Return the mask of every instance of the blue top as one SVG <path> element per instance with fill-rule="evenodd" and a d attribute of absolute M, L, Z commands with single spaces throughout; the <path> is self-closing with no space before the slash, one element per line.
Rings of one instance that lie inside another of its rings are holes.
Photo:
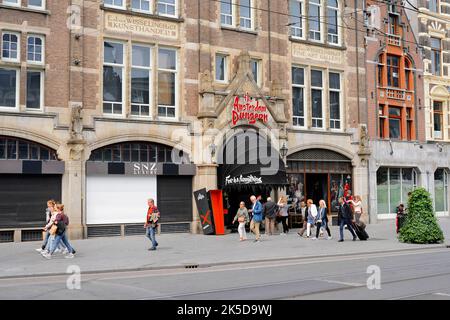
<path fill-rule="evenodd" d="M 253 212 L 252 210 L 253 216 L 253 220 L 256 222 L 262 222 L 262 205 L 259 201 L 255 201 L 257 202 L 254 204 Z"/>

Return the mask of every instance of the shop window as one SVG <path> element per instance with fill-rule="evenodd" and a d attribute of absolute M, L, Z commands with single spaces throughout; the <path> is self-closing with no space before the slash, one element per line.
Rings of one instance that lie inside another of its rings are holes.
<path fill-rule="evenodd" d="M 2 35 L 2 59 L 6 61 L 19 62 L 20 60 L 20 36 L 18 33 L 8 32 L 3 32 Z"/>
<path fill-rule="evenodd" d="M 449 174 L 448 170 L 444 169 L 437 169 L 434 174 L 434 183 L 435 187 L 434 191 L 435 209 L 436 212 L 448 212 L 449 208 L 448 209 L 449 194 L 448 192 Z"/>
<path fill-rule="evenodd" d="M 433 135 L 435 139 L 443 139 L 443 102 L 439 101 L 433 101 L 433 126 L 434 130 L 433 131 L 434 135 Z"/>
<path fill-rule="evenodd" d="M 228 56 L 223 54 L 216 54 L 215 59 L 215 72 L 216 76 L 215 77 L 216 81 L 220 82 L 224 82 L 224 83 L 228 81 L 228 74 L 227 70 L 228 66 Z"/>
<path fill-rule="evenodd" d="M 339 44 L 339 28 L 338 24 L 339 12 L 339 4 L 338 0 L 328 0 L 327 4 L 328 22 L 328 42 L 332 44 Z"/>
<path fill-rule="evenodd" d="M 163 48 L 159 48 L 158 53 L 158 116 L 165 118 L 176 118 L 177 73 L 178 69 L 177 56 L 177 52 L 175 49 Z"/>
<path fill-rule="evenodd" d="M 431 72 L 433 75 L 440 76 L 442 75 L 442 49 L 441 40 L 437 38 L 431 38 Z"/>
<path fill-rule="evenodd" d="M 19 94 L 19 69 L 6 69 L 0 68 L 0 108 L 8 108 L 6 109 L 18 108 Z"/>
<path fill-rule="evenodd" d="M 311 116 L 312 122 L 312 128 L 323 128 L 323 106 L 322 102 L 323 98 L 323 81 L 322 77 L 323 75 L 322 71 L 318 70 L 311 70 L 311 100 L 312 118 Z"/>
<path fill-rule="evenodd" d="M 40 36 L 36 36 L 35 35 L 31 36 L 28 36 L 27 41 L 27 62 L 32 63 L 42 64 L 44 61 L 44 38 Z"/>
<path fill-rule="evenodd" d="M 49 148 L 30 141 L 19 139 L 14 138 L 10 137 L 0 136 L 0 159 L 17 160 L 57 160 L 57 156 L 55 151 Z"/>
<path fill-rule="evenodd" d="M 409 168 L 380 168 L 377 172 L 377 210 L 378 214 L 396 213 L 398 205 L 402 203 L 406 205 L 408 200 L 408 194 L 416 188 L 417 184 L 417 173 L 415 169 Z"/>
<path fill-rule="evenodd" d="M 42 109 L 43 105 L 43 92 L 44 94 L 43 85 L 43 72 L 34 70 L 27 70 L 27 89 L 26 93 L 27 97 L 27 103 L 26 105 L 27 109 L 38 110 Z"/>
<path fill-rule="evenodd" d="M 309 3 L 309 17 L 308 21 L 309 31 L 309 39 L 312 40 L 316 41 L 320 41 L 322 40 L 321 35 L 321 0 L 310 0 Z"/>
<path fill-rule="evenodd" d="M 288 174 L 289 188 L 287 191 L 288 199 L 289 203 L 294 207 L 297 213 L 301 212 L 300 206 L 300 202 L 305 201 L 305 191 L 304 189 L 305 183 L 304 179 L 305 177 L 304 173 L 300 173 L 298 174 Z"/>
<path fill-rule="evenodd" d="M 104 54 L 103 77 L 103 113 L 114 115 L 123 115 L 123 105 L 124 87 L 123 83 L 125 66 L 124 63 L 124 45 L 121 43 L 109 41 L 104 41 Z"/>
<path fill-rule="evenodd" d="M 305 1 L 303 0 L 290 0 L 289 5 L 289 9 L 290 17 L 289 15 L 290 23 L 290 35 L 295 38 L 304 38 L 303 20 L 303 16 Z"/>
<path fill-rule="evenodd" d="M 293 102 L 292 100 L 293 106 L 293 125 L 303 127 L 305 126 L 305 102 L 304 97 L 305 93 L 304 70 L 303 68 L 293 67 L 292 70 L 292 80 Z"/>
<path fill-rule="evenodd" d="M 390 87 L 394 87 L 398 88 L 399 86 L 399 57 L 390 55 L 388 55 L 387 58 L 387 68 L 388 86 Z"/>
<path fill-rule="evenodd" d="M 131 81 L 131 115 L 136 116 L 150 117 L 151 86 L 151 76 L 152 72 L 151 55 L 152 50 L 149 46 L 136 45 L 132 45 L 132 58 Z"/>
<path fill-rule="evenodd" d="M 341 78 L 339 73 L 329 73 L 329 95 L 330 111 L 329 109 L 330 117 L 330 129 L 341 129 L 341 82 L 340 78 Z"/>

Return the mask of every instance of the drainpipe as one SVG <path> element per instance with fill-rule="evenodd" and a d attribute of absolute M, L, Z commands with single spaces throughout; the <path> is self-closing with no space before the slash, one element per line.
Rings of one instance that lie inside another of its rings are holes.
<path fill-rule="evenodd" d="M 271 7 L 270 0 L 268 0 L 268 41 L 269 59 L 269 82 L 273 81 L 272 80 L 272 58 L 271 39 Z"/>
<path fill-rule="evenodd" d="M 355 32 L 356 40 L 355 38 L 356 54 L 356 69 L 357 79 L 356 83 L 358 95 L 357 93 L 357 102 L 358 114 L 357 112 L 358 118 L 358 124 L 360 124 L 360 95 L 359 97 L 360 91 L 360 86 L 359 81 L 360 77 L 359 70 L 359 51 L 358 30 L 357 20 L 358 8 L 358 1 L 354 0 L 354 7 L 355 19 L 354 17 L 355 23 Z"/>

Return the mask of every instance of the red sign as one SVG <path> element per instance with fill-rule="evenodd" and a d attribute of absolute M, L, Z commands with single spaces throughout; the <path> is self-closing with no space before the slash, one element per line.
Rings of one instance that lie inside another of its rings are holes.
<path fill-rule="evenodd" d="M 258 99 L 250 98 L 247 93 L 244 97 L 244 101 L 242 104 L 240 101 L 240 97 L 236 96 L 234 101 L 232 113 L 232 121 L 233 127 L 239 120 L 246 120 L 250 124 L 255 124 L 259 120 L 267 124 L 269 115 L 267 106 L 260 105 Z"/>

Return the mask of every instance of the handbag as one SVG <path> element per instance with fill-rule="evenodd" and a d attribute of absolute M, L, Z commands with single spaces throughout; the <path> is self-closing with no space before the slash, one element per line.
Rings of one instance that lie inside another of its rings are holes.
<path fill-rule="evenodd" d="M 50 227 L 49 232 L 51 235 L 55 235 L 57 233 L 57 229 L 58 229 L 57 225 L 54 224 Z"/>

